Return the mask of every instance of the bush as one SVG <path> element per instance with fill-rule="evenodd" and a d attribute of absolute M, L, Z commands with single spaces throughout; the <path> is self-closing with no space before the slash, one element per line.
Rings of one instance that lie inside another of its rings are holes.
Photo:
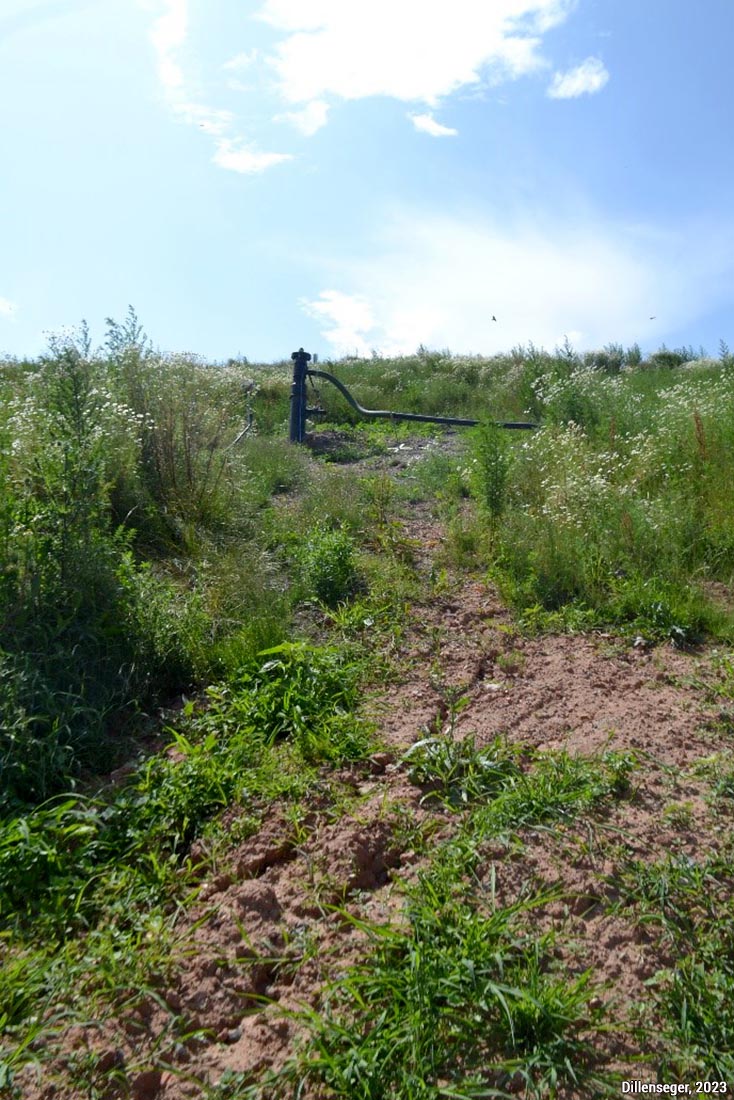
<path fill-rule="evenodd" d="M 354 543 L 347 531 L 342 528 L 337 529 L 317 528 L 307 542 L 302 552 L 302 566 L 305 583 L 309 592 L 331 609 L 355 595 L 363 582 L 356 565 Z"/>
<path fill-rule="evenodd" d="M 507 486 L 511 460 L 509 444 L 502 429 L 487 423 L 481 427 L 474 436 L 471 449 L 472 461 L 470 468 L 470 484 L 475 497 L 493 520 L 499 519 L 505 509 Z"/>
<path fill-rule="evenodd" d="M 648 366 L 668 369 L 677 367 L 689 361 L 693 360 L 697 357 L 693 348 L 687 348 L 669 349 L 665 345 L 649 356 L 647 362 Z"/>

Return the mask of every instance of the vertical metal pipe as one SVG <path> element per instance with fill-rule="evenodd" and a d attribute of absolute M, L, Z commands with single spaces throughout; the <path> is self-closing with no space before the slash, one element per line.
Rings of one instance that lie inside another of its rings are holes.
<path fill-rule="evenodd" d="M 291 389 L 290 422 L 289 438 L 291 443 L 302 443 L 305 437 L 306 406 L 307 402 L 306 394 L 307 366 L 312 356 L 301 347 L 297 352 L 292 353 L 291 357 L 294 364 L 292 385 Z"/>

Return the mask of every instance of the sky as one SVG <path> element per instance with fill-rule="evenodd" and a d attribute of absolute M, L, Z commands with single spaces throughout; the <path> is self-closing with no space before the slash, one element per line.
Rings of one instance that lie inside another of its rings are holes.
<path fill-rule="evenodd" d="M 46 349 L 49 335 L 87 321 L 96 344 L 104 340 L 106 317 L 122 320 L 131 304 L 157 349 L 195 352 L 211 361 L 246 355 L 251 362 L 282 360 L 300 345 L 326 359 L 345 355 L 412 354 L 419 346 L 487 356 L 531 343 L 552 350 L 567 339 L 578 351 L 638 342 L 644 351 L 690 344 L 716 356 L 722 339 L 734 348 L 734 90 L 731 78 L 734 0 L 333 0 L 0 0 L 0 354 L 35 357 Z"/>

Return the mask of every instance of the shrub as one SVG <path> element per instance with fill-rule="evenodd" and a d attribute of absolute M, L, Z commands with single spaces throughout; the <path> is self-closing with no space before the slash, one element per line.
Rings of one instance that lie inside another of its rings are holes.
<path fill-rule="evenodd" d="M 648 357 L 647 364 L 652 367 L 669 368 L 674 368 L 696 358 L 696 354 L 692 348 L 680 348 L 671 350 L 664 345 Z"/>
<path fill-rule="evenodd" d="M 321 527 L 316 529 L 307 542 L 302 552 L 302 564 L 305 583 L 310 593 L 329 607 L 334 608 L 354 595 L 360 587 L 361 577 L 356 565 L 354 543 L 347 531 L 342 528 L 330 529 Z"/>
<path fill-rule="evenodd" d="M 507 485 L 510 466 L 510 454 L 508 442 L 502 429 L 490 424 L 482 425 L 474 437 L 471 452 L 473 457 L 470 472 L 471 488 L 476 498 L 494 520 L 498 519 L 505 509 Z"/>
<path fill-rule="evenodd" d="M 608 344 L 604 349 L 585 353 L 583 361 L 587 368 L 609 374 L 618 374 L 626 360 L 624 348 L 617 344 Z"/>

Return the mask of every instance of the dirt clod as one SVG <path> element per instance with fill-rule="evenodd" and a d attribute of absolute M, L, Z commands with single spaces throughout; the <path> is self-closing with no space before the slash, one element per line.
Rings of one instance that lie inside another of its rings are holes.
<path fill-rule="evenodd" d="M 162 1076 L 162 1072 L 157 1069 L 149 1069 L 138 1074 L 131 1082 L 131 1094 L 134 1100 L 156 1100 L 161 1090 Z"/>

